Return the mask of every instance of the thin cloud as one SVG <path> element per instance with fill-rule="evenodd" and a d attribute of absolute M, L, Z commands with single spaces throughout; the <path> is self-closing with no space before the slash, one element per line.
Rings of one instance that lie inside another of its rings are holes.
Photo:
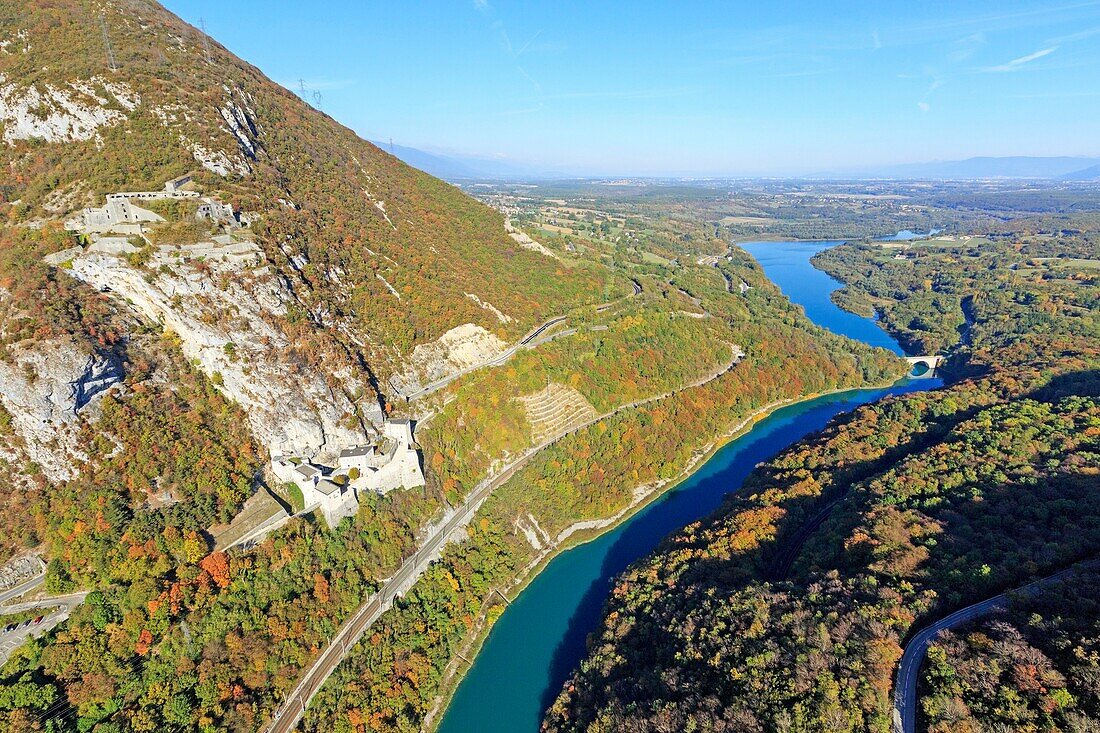
<path fill-rule="evenodd" d="M 1059 14 L 1080 10 L 1095 10 L 1100 4 L 1094 0 L 1087 2 L 1072 3 L 1051 7 L 1043 7 L 1011 12 L 984 14 L 943 19 L 926 23 L 913 24 L 904 30 L 909 34 L 943 31 L 970 26 L 977 27 L 983 31 L 1004 30 L 1015 28 L 1037 27 L 1051 24 L 1063 19 Z"/>
<path fill-rule="evenodd" d="M 990 73 L 1002 73 L 1015 71 L 1034 61 L 1049 55 L 1058 50 L 1059 46 L 1055 45 L 1012 60 L 1004 64 L 984 68 L 983 71 Z"/>
<path fill-rule="evenodd" d="M 1050 39 L 1048 43 L 1052 45 L 1060 45 L 1090 38 L 1100 34 L 1100 26 L 1098 26 L 1070 34 Z"/>
<path fill-rule="evenodd" d="M 1086 2 L 1080 2 L 1004 12 L 951 15 L 939 13 L 934 20 L 920 21 L 875 29 L 884 47 L 922 46 L 941 42 L 945 35 L 962 33 L 973 39 L 983 40 L 987 36 L 1003 31 L 1045 28 L 1065 23 L 1096 24 L 1100 2 L 1091 0 Z M 866 47 L 865 31 L 859 31 L 858 38 L 849 31 L 843 30 L 816 29 L 811 40 L 821 47 L 830 47 L 836 50 L 859 50 Z M 1089 31 L 1073 34 L 1066 42 L 1075 38 L 1087 38 L 1094 34 Z M 1051 39 L 1046 45 L 1060 45 L 1061 39 Z"/>
<path fill-rule="evenodd" d="M 591 91 L 564 92 L 542 96 L 543 100 L 600 99 L 612 98 L 619 99 L 656 99 L 685 96 L 695 93 L 699 89 L 692 87 L 675 87 L 673 88 L 658 88 L 627 90 Z"/>
<path fill-rule="evenodd" d="M 490 19 L 490 28 L 496 32 L 501 49 L 511 61 L 516 72 L 531 84 L 536 91 L 541 93 L 542 86 L 519 62 L 520 56 L 530 47 L 532 42 L 541 34 L 541 29 L 517 51 L 513 44 L 503 21 L 495 16 L 495 12 L 487 0 L 474 0 L 474 7 L 488 19 Z"/>
<path fill-rule="evenodd" d="M 538 93 L 542 93 L 542 85 L 533 77 L 529 74 L 523 66 L 517 64 L 515 67 L 519 74 L 523 76 L 526 80 L 530 82 Z"/>
<path fill-rule="evenodd" d="M 918 108 L 923 112 L 926 113 L 931 110 L 931 106 L 928 100 L 936 90 L 940 88 L 943 84 L 942 80 L 938 78 L 934 78 L 922 98 L 917 103 Z"/>
<path fill-rule="evenodd" d="M 986 42 L 986 38 L 984 32 L 978 32 L 956 40 L 953 44 L 951 52 L 948 55 L 948 59 L 955 64 L 970 59 Z"/>
<path fill-rule="evenodd" d="M 530 48 L 532 44 L 542 33 L 542 29 L 540 29 L 515 53 L 515 57 L 517 58 Z"/>

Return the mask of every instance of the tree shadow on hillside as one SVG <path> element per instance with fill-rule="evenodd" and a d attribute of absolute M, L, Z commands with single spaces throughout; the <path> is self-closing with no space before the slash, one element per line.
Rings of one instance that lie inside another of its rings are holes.
<path fill-rule="evenodd" d="M 642 511 L 620 529 L 603 562 L 598 579 L 587 588 L 569 621 L 567 630 L 556 648 L 547 672 L 547 680 L 540 702 L 543 712 L 553 703 L 565 682 L 585 655 L 587 636 L 598 628 L 613 580 L 633 563 L 653 552 L 668 535 L 695 521 L 704 520 L 719 508 L 726 497 L 741 488 L 743 482 L 759 463 L 769 460 L 791 444 L 821 430 L 838 414 L 841 421 L 849 420 L 851 411 L 865 402 L 852 399 L 850 394 L 821 400 L 804 412 L 798 407 L 784 409 L 724 450 L 720 457 L 713 459 L 715 468 L 703 468 L 682 485 Z M 924 389 L 925 385 L 903 385 L 889 390 L 885 394 L 899 394 Z M 801 516 L 810 510 L 792 513 Z"/>
<path fill-rule="evenodd" d="M 1034 501 L 1020 502 L 1022 486 L 996 486 L 986 489 L 987 506 L 1001 506 L 1005 511 L 992 516 L 1003 529 L 998 536 L 983 520 L 974 525 L 960 512 L 944 515 L 944 533 L 927 562 L 945 563 L 986 541 L 989 560 L 1012 567 L 999 574 L 1000 584 L 1022 582 L 1045 569 L 1057 568 L 1097 550 L 1090 537 L 1100 533 L 1100 498 L 1085 506 L 1095 492 L 1088 479 L 1056 476 L 1033 494 Z M 714 474 L 698 478 L 645 511 L 623 529 L 606 556 L 599 578 L 585 592 L 554 655 L 541 701 L 544 712 L 553 702 L 585 653 L 585 638 L 599 627 L 611 582 L 632 563 L 659 547 L 662 536 L 712 512 L 725 492 L 736 491 L 756 464 L 772 457 L 788 445 L 823 427 L 835 409 L 820 411 L 804 425 L 797 422 L 765 435 L 750 435 L 739 444 L 729 466 Z M 787 513 L 781 522 L 777 538 L 734 558 L 696 561 L 677 582 L 677 593 L 731 592 L 751 584 L 763 584 L 768 569 L 808 517 L 813 517 L 826 503 L 836 501 L 835 491 L 831 496 L 801 497 L 782 504 Z M 617 646 L 628 657 L 622 666 L 632 676 L 610 679 L 629 686 L 628 696 L 675 694 L 658 674 L 666 647 L 641 617 Z M 941 440 L 952 428 L 985 408 L 983 404 L 938 417 L 926 416 L 931 427 L 904 445 L 891 446 L 879 459 L 853 462 L 836 484 L 846 487 L 888 469 L 900 460 Z M 1053 402 L 1068 395 L 1098 395 L 1100 370 L 1086 370 L 1058 376 L 1026 397 Z M 844 535 L 833 526 L 837 519 L 824 518 L 812 534 L 813 541 L 834 544 Z M 948 587 L 939 587 L 946 606 L 987 590 L 974 584 L 952 597 Z M 1062 544 L 1065 556 L 1042 545 L 1053 534 L 1081 534 L 1081 539 Z M 704 524 L 722 519 L 726 512 L 719 512 L 704 520 Z M 611 689 L 588 690 L 587 694 L 606 695 Z M 862 511 L 837 501 L 847 511 Z M 1088 516 L 1076 516 L 1075 504 Z M 989 509 L 975 505 L 978 514 Z M 1026 555 L 1030 562 L 1017 562 Z"/>

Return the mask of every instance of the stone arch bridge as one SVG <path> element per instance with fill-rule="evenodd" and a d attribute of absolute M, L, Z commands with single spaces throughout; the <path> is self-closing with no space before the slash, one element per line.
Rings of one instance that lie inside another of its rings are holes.
<path fill-rule="evenodd" d="M 937 371 L 944 361 L 944 357 L 940 355 L 920 355 L 918 356 L 910 356 L 904 357 L 910 366 L 910 371 L 909 378 L 914 379 L 932 378 L 936 375 Z"/>

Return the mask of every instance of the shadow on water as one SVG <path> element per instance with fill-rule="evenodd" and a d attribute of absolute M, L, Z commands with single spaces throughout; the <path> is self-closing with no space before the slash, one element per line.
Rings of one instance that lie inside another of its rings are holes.
<path fill-rule="evenodd" d="M 606 554 L 597 580 L 590 584 L 569 620 L 567 629 L 555 650 L 547 671 L 546 686 L 540 696 L 540 708 L 544 711 L 553 703 L 562 686 L 585 655 L 587 638 L 601 620 L 603 605 L 610 592 L 612 581 L 630 565 L 654 551 L 665 537 L 691 523 L 707 516 L 719 507 L 726 496 L 740 489 L 743 482 L 758 463 L 769 460 L 791 444 L 823 428 L 835 416 L 885 396 L 924 390 L 931 385 L 926 381 L 922 384 L 904 383 L 890 389 L 844 393 L 818 399 L 808 408 L 804 404 L 781 409 L 759 424 L 749 433 L 725 447 L 711 462 L 720 464 L 709 472 L 704 468 L 641 512 L 613 533 L 614 540 Z"/>

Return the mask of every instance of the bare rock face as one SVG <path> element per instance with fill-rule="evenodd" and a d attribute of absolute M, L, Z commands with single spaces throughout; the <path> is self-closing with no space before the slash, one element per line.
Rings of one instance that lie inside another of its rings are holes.
<path fill-rule="evenodd" d="M 506 220 L 505 225 L 506 231 L 513 240 L 526 249 L 536 251 L 542 254 L 555 259 L 560 259 L 556 254 L 540 243 L 531 238 L 528 234 L 518 229 L 512 224 L 511 220 Z"/>
<path fill-rule="evenodd" d="M 20 87 L 0 75 L 0 126 L 3 130 L 2 138 L 7 143 L 34 138 L 42 139 L 48 142 L 60 142 L 86 140 L 96 135 L 99 128 L 116 124 L 125 119 L 124 112 L 108 106 L 109 101 L 127 111 L 133 110 L 141 100 L 124 84 L 111 82 L 101 78 L 72 82 L 65 86 L 42 85 L 42 91 L 35 87 Z M 96 87 L 105 91 L 112 99 L 101 98 Z"/>
<path fill-rule="evenodd" d="M 413 349 L 406 372 L 393 378 L 393 382 L 402 392 L 409 392 L 435 381 L 469 369 L 508 350 L 508 344 L 481 326 L 467 322 L 448 331 L 435 341 L 418 345 Z"/>
<path fill-rule="evenodd" d="M 121 362 L 113 355 L 87 355 L 68 339 L 55 339 L 30 347 L 12 347 L 9 351 L 10 361 L 0 361 L 0 401 L 12 418 L 12 428 L 21 439 L 28 459 L 38 464 L 51 481 L 62 481 L 75 477 L 74 458 L 83 458 L 77 447 L 78 412 L 123 378 Z"/>
<path fill-rule="evenodd" d="M 121 381 L 124 375 L 122 362 L 117 355 L 108 353 L 92 355 L 88 357 L 83 370 L 70 384 L 73 407 L 74 413 L 90 403 L 93 399 Z"/>
<path fill-rule="evenodd" d="M 176 250 L 161 248 L 145 269 L 130 265 L 126 259 L 111 254 L 87 251 L 72 259 L 71 274 L 126 303 L 144 319 L 158 324 L 178 336 L 183 353 L 229 397 L 245 408 L 254 434 L 273 454 L 322 455 L 365 442 L 382 421 L 373 388 L 348 370 L 312 368 L 294 352 L 293 345 L 280 326 L 294 297 L 281 280 L 269 273 L 259 249 L 253 248 L 246 258 L 239 244 L 226 246 L 223 257 L 213 244 L 203 251 L 203 258 L 192 261 Z"/>

